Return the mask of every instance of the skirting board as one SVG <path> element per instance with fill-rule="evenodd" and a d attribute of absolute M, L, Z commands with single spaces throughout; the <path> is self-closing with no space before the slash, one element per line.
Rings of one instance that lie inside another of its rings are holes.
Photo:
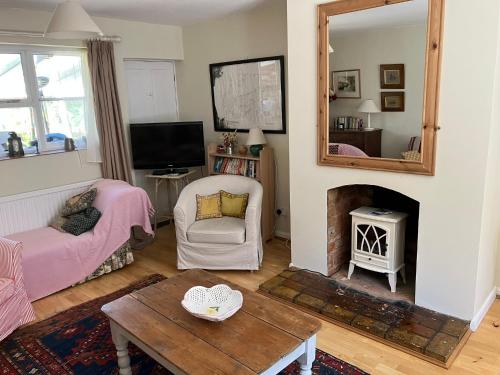
<path fill-rule="evenodd" d="M 478 329 L 482 321 L 488 312 L 495 300 L 498 292 L 498 288 L 494 287 L 490 293 L 485 300 L 483 304 L 479 310 L 474 316 L 470 323 L 470 329 L 474 332 Z"/>

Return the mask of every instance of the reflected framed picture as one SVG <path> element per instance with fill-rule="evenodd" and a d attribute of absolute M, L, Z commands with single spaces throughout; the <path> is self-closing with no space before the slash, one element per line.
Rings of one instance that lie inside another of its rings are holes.
<path fill-rule="evenodd" d="M 405 68 L 404 64 L 381 64 L 380 67 L 380 83 L 381 89 L 405 89 Z"/>
<path fill-rule="evenodd" d="M 358 68 L 353 70 L 333 71 L 332 76 L 331 86 L 338 99 L 361 99 L 361 94 L 360 71 Z"/>
<path fill-rule="evenodd" d="M 405 92 L 381 92 L 381 108 L 382 112 L 405 112 Z"/>
<path fill-rule="evenodd" d="M 285 86 L 284 66 L 284 56 L 269 57 L 209 64 L 214 125 L 214 131 L 226 132 L 235 130 L 239 132 L 249 132 L 250 129 L 258 127 L 266 133 L 286 134 Z"/>

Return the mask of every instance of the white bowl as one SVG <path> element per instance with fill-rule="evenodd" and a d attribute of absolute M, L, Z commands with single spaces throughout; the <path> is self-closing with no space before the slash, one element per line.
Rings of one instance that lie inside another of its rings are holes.
<path fill-rule="evenodd" d="M 206 288 L 201 286 L 196 286 L 190 289 L 186 292 L 182 301 L 182 305 L 188 312 L 197 317 L 211 321 L 222 321 L 234 315 L 241 307 L 243 303 L 243 297 L 240 291 L 233 290 L 228 286 L 223 284 L 219 284 L 210 288 Z"/>

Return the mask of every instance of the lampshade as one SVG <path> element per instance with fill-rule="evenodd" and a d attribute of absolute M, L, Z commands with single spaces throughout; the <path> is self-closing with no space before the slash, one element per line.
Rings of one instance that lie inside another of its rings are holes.
<path fill-rule="evenodd" d="M 358 108 L 358 112 L 365 113 L 378 113 L 381 111 L 380 110 L 377 106 L 373 100 L 369 99 L 365 100 L 364 100 Z"/>
<path fill-rule="evenodd" d="M 266 140 L 264 136 L 263 131 L 259 128 L 254 128 L 250 129 L 249 134 L 246 145 L 259 145 L 266 144 Z"/>
<path fill-rule="evenodd" d="M 86 39 L 94 37 L 103 36 L 102 32 L 92 19 L 82 7 L 79 2 L 70 0 L 58 5 L 55 10 L 49 23 L 45 33 L 45 37 L 57 39 Z"/>
<path fill-rule="evenodd" d="M 329 44 L 329 53 L 333 53 L 334 51 L 334 50 L 331 44 Z"/>

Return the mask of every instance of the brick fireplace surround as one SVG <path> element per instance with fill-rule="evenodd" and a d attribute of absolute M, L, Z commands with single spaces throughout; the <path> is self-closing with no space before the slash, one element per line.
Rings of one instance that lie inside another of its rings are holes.
<path fill-rule="evenodd" d="M 351 217 L 349 212 L 362 206 L 369 206 L 405 212 L 409 214 L 406 233 L 405 256 L 405 262 L 410 274 L 415 274 L 417 250 L 419 203 L 403 194 L 387 189 L 371 185 L 348 185 L 329 190 L 327 194 L 327 233 L 328 237 L 327 258 L 328 275 L 332 275 L 339 271 L 350 260 L 351 242 Z"/>

